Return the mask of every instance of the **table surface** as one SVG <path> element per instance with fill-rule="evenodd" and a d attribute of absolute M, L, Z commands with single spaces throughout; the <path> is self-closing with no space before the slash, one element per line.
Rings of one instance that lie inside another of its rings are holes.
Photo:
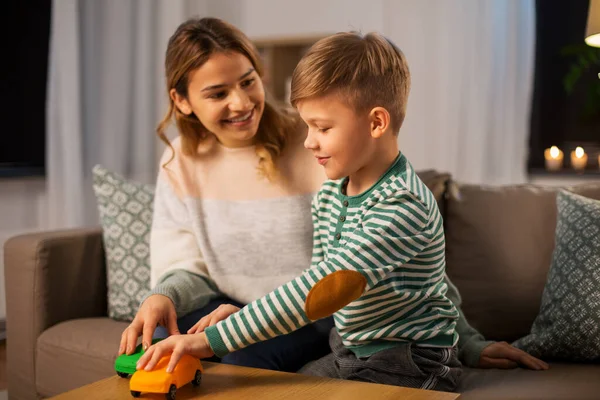
<path fill-rule="evenodd" d="M 385 399 L 420 400 L 450 400 L 458 398 L 460 394 L 431 391 L 384 385 L 306 376 L 297 374 L 243 367 L 207 362 L 203 362 L 204 372 L 201 385 L 197 388 L 189 384 L 177 390 L 176 400 L 200 399 L 204 400 L 223 399 L 298 399 L 381 400 Z M 59 395 L 51 398 L 55 400 L 95 400 L 99 399 L 132 400 L 129 388 L 129 380 L 115 376 L 111 377 Z M 164 394 L 142 393 L 140 399 L 166 399 Z"/>

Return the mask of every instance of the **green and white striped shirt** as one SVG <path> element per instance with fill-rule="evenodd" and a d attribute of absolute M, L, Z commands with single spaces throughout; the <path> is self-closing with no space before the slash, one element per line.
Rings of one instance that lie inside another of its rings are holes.
<path fill-rule="evenodd" d="M 348 270 L 360 272 L 366 279 L 366 286 L 361 296 L 334 313 L 335 324 L 344 344 L 359 357 L 367 357 L 383 349 L 393 347 L 400 341 L 410 341 L 419 346 L 448 347 L 456 345 L 458 338 L 455 327 L 459 314 L 453 303 L 446 297 L 447 285 L 443 282 L 445 271 L 445 243 L 442 218 L 433 195 L 418 177 L 405 157 L 401 153 L 392 166 L 369 190 L 358 196 L 347 196 L 342 193 L 345 180 L 325 182 L 313 201 L 314 247 L 311 267 L 300 276 L 260 299 L 249 304 L 237 313 L 206 329 L 207 338 L 216 356 L 222 356 L 256 342 L 292 332 L 312 322 L 305 313 L 306 299 L 312 288 L 324 277 L 337 271 Z"/>

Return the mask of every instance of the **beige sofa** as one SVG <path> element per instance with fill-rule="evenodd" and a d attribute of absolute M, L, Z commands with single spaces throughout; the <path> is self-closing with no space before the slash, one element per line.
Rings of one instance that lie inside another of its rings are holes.
<path fill-rule="evenodd" d="M 108 319 L 106 309 L 106 280 L 101 231 L 95 228 L 30 234 L 12 238 L 5 245 L 5 269 L 7 305 L 7 346 L 9 398 L 15 400 L 48 397 L 111 375 L 121 332 L 128 324 Z M 447 248 L 448 274 L 461 291 L 464 312 L 471 323 L 491 339 L 511 341 L 527 333 L 537 313 L 552 252 L 556 219 L 555 201 L 556 189 L 545 189 L 533 186 L 503 187 L 460 186 L 452 183 L 447 175 L 427 171 L 420 175 L 437 197 L 445 217 Z M 462 399 L 600 399 L 600 366 L 552 362 L 550 371 L 537 372 L 520 369 L 506 371 L 466 369 L 460 389 Z M 600 199 L 600 183 L 575 188 L 583 195 Z"/>

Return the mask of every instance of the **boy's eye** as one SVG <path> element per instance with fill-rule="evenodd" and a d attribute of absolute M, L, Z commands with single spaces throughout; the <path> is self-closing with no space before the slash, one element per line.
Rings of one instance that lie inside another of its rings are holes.
<path fill-rule="evenodd" d="M 326 128 L 318 128 L 319 132 L 323 133 L 327 133 L 325 132 L 329 131 L 330 128 L 328 127 Z"/>
<path fill-rule="evenodd" d="M 243 87 L 247 87 L 253 84 L 255 80 L 254 78 L 249 78 L 251 79 L 247 79 L 243 81 L 242 80 L 241 86 Z"/>
<path fill-rule="evenodd" d="M 226 93 L 223 91 L 219 91 L 221 92 L 216 92 L 210 95 L 209 96 L 210 99 L 221 99 L 225 97 Z"/>

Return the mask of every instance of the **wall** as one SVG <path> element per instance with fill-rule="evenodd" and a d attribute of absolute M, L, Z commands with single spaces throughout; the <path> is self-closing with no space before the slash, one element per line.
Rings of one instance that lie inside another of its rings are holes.
<path fill-rule="evenodd" d="M 190 16 L 209 16 L 221 18 L 231 23 L 239 28 L 252 39 L 257 39 L 279 37 L 312 36 L 350 30 L 359 30 L 363 31 L 382 30 L 385 13 L 384 8 L 385 0 L 361 1 L 329 0 L 306 0 L 298 2 L 294 2 L 271 0 L 210 0 L 194 1 L 188 0 L 186 12 Z"/>
<path fill-rule="evenodd" d="M 244 3 L 245 11 L 242 22 L 242 28 L 247 35 L 252 38 L 257 38 L 279 36 L 299 36 L 319 34 L 329 34 L 341 31 L 356 30 L 366 32 L 374 30 L 383 31 L 384 11 L 384 0 L 362 1 L 330 0 L 308 0 L 291 2 L 271 0 L 246 0 Z"/>

